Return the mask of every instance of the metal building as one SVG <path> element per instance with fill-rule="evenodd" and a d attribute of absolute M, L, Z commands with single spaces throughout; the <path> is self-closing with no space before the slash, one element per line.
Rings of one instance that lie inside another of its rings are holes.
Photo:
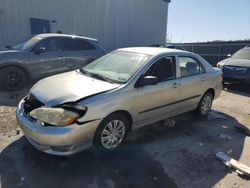
<path fill-rule="evenodd" d="M 109 51 L 120 47 L 137 46 L 142 46 L 149 45 L 153 43 L 160 43 L 165 42 L 167 25 L 168 9 L 169 0 L 0 0 L 0 46 L 12 45 L 25 40 L 35 34 L 46 32 L 54 32 L 61 31 L 65 33 L 81 35 L 98 39 L 102 46 Z"/>

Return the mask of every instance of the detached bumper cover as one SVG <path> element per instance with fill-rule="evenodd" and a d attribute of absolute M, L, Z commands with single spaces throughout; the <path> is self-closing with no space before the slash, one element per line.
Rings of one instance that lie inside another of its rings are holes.
<path fill-rule="evenodd" d="M 75 124 L 69 126 L 61 127 L 45 126 L 41 124 L 37 121 L 32 120 L 25 114 L 23 106 L 25 101 L 23 99 L 19 104 L 16 113 L 16 117 L 20 127 L 31 144 L 37 149 L 50 154 L 57 155 L 71 155 L 88 148 L 92 145 L 95 132 L 97 128 L 101 121 L 101 119 L 92 121 L 81 125 Z"/>

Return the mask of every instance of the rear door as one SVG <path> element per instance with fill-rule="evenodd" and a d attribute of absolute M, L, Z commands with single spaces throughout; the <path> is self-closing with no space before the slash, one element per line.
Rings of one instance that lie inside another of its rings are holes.
<path fill-rule="evenodd" d="M 75 64 L 74 65 L 74 69 L 82 67 L 86 64 L 92 61 L 98 57 L 96 53 L 96 47 L 90 41 L 82 39 L 76 38 L 72 38 L 70 41 L 69 45 L 69 49 L 67 52 L 67 63 Z"/>
<path fill-rule="evenodd" d="M 207 86 L 206 85 L 207 80 L 205 70 L 201 63 L 196 59 L 194 57 L 186 56 L 178 56 L 178 64 L 180 68 L 180 82 L 181 86 L 180 95 L 180 100 L 178 104 L 178 108 L 180 112 L 188 111 L 189 110 L 195 108 L 198 104 L 200 100 L 200 99 L 204 93 Z"/>
<path fill-rule="evenodd" d="M 162 119 L 174 113 L 177 109 L 177 105 L 176 103 L 179 99 L 180 90 L 180 86 L 179 79 L 176 79 L 176 65 L 175 56 L 165 56 L 167 57 L 162 57 L 155 61 L 154 63 L 143 76 L 154 76 L 159 79 L 159 83 L 156 85 L 149 85 L 137 88 L 138 90 L 138 98 L 137 102 L 138 116 L 138 123 L 141 125 L 149 123 L 150 121 L 154 121 L 160 119 Z"/>

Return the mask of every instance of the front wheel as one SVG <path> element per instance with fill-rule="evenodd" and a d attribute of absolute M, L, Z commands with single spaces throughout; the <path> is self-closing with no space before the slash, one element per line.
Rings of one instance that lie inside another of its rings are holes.
<path fill-rule="evenodd" d="M 104 119 L 99 126 L 96 132 L 94 140 L 94 145 L 96 146 L 100 149 L 106 151 L 110 151 L 115 149 L 123 142 L 126 137 L 128 131 L 129 123 L 128 119 L 124 116 L 120 114 L 113 114 Z"/>
<path fill-rule="evenodd" d="M 200 101 L 197 109 L 197 113 L 199 117 L 203 117 L 207 116 L 211 108 L 213 99 L 213 95 L 209 92 L 208 92 L 204 94 Z"/>

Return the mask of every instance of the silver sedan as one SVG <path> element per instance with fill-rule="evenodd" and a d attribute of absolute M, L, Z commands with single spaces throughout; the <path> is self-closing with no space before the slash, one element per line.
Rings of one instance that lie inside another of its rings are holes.
<path fill-rule="evenodd" d="M 201 57 L 193 53 L 184 51 L 161 48 L 142 47 L 140 48 L 129 48 L 119 49 L 108 54 L 96 60 L 84 67 L 78 70 L 49 77 L 38 82 L 31 90 L 27 97 L 22 100 L 19 105 L 16 112 L 17 119 L 25 135 L 32 145 L 38 149 L 44 152 L 56 155 L 70 155 L 76 153 L 93 145 L 103 150 L 114 150 L 123 142 L 128 132 L 148 124 L 170 117 L 190 111 L 196 110 L 197 114 L 202 117 L 207 115 L 211 107 L 213 99 L 219 96 L 222 88 L 222 74 L 221 70 L 214 68 Z"/>

